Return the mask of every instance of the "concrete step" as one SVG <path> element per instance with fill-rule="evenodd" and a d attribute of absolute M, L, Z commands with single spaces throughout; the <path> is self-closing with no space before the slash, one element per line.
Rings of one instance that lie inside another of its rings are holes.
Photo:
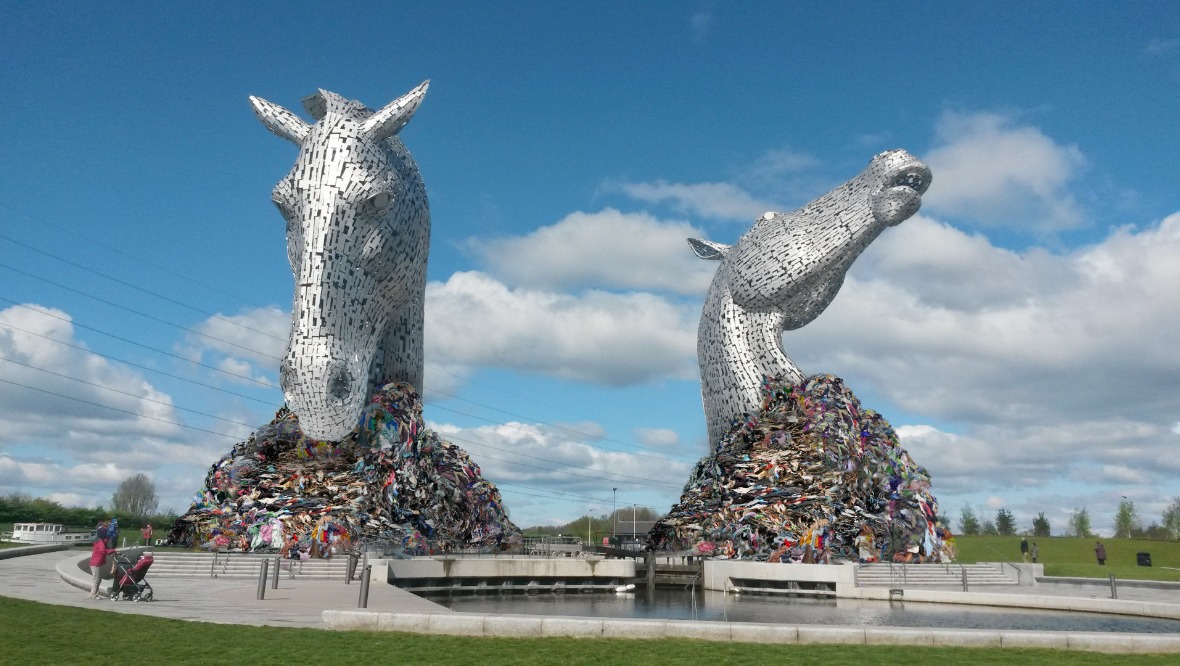
<path fill-rule="evenodd" d="M 263 561 L 268 561 L 268 568 L 274 566 L 275 556 L 247 554 L 219 554 L 215 562 L 213 553 L 178 553 L 156 551 L 149 575 L 153 577 L 188 577 L 257 578 Z M 281 576 L 323 580 L 340 580 L 344 578 L 348 562 L 348 557 L 340 557 L 330 560 L 312 560 L 306 561 L 280 560 Z"/>

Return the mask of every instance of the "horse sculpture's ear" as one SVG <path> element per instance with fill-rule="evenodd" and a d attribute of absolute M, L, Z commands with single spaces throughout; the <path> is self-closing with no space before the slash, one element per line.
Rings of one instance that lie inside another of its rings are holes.
<path fill-rule="evenodd" d="M 257 97 L 249 96 L 255 114 L 266 127 L 275 134 L 300 146 L 309 134 L 309 125 L 291 112 L 282 107 Z"/>
<path fill-rule="evenodd" d="M 370 139 L 378 142 L 396 134 L 403 127 L 407 124 L 421 103 L 429 85 L 428 79 L 405 95 L 384 107 L 366 120 L 362 129 L 363 133 Z"/>
<path fill-rule="evenodd" d="M 690 238 L 688 241 L 694 252 L 699 258 L 709 260 L 719 260 L 724 259 L 731 246 L 726 245 L 704 240 Z"/>

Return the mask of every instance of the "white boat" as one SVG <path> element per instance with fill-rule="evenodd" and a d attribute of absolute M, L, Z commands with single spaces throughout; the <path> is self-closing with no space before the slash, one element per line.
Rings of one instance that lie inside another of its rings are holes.
<path fill-rule="evenodd" d="M 59 544 L 90 543 L 95 539 L 95 531 L 83 532 L 64 532 L 62 524 L 42 523 L 14 523 L 13 532 L 5 537 L 14 542 L 32 545 L 47 544 Z"/>

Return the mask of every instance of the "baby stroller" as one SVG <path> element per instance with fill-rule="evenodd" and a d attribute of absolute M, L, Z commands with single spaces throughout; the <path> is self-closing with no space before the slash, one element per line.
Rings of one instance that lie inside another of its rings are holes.
<path fill-rule="evenodd" d="M 149 553 L 145 553 L 134 562 L 129 557 L 118 554 L 114 555 L 115 569 L 114 581 L 110 594 L 110 600 L 115 601 L 121 600 L 140 601 L 151 601 L 153 597 L 153 591 L 151 586 L 145 578 L 147 572 L 154 560 L 153 556 Z"/>

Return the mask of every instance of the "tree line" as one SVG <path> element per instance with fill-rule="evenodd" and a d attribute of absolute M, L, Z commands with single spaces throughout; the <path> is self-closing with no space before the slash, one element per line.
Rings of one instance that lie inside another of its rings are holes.
<path fill-rule="evenodd" d="M 1131 500 L 1123 500 L 1116 511 L 1113 533 L 1114 537 L 1160 540 L 1180 540 L 1180 496 L 1163 511 L 1160 521 L 1145 525 Z M 1048 537 L 1052 534 L 1049 520 L 1042 511 L 1032 521 L 1030 530 L 1019 533 L 1012 512 L 1003 507 L 998 510 L 994 521 L 985 518 L 982 522 L 970 505 L 961 508 L 959 524 L 960 533 L 966 535 L 987 535 L 1012 536 L 1021 533 L 1039 537 Z M 1090 516 L 1086 507 L 1078 507 L 1071 512 L 1065 531 L 1062 535 L 1077 537 L 1095 537 Z"/>
<path fill-rule="evenodd" d="M 0 497 L 0 523 L 33 522 L 55 523 L 76 528 L 92 528 L 101 521 L 117 516 L 122 527 L 140 528 L 149 523 L 159 527 L 171 526 L 178 516 L 170 511 L 158 512 L 159 499 L 153 482 L 145 474 L 136 474 L 122 481 L 111 498 L 110 507 L 67 507 L 54 500 L 39 498 L 23 493 L 13 493 Z"/>

